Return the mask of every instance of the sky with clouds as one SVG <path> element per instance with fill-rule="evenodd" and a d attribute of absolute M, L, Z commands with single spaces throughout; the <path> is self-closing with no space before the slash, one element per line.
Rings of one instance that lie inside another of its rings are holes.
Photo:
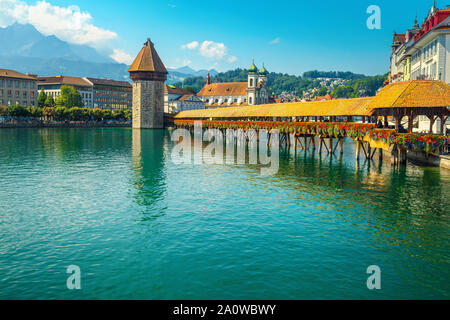
<path fill-rule="evenodd" d="M 125 1 L 85 0 L 0 0 L 0 27 L 5 27 L 15 22 L 32 24 L 37 30 L 46 35 L 54 35 L 63 40 L 71 43 L 88 45 L 119 62 L 130 64 L 147 38 L 151 39 L 166 66 L 174 68 L 188 65 L 196 70 L 214 68 L 219 71 L 250 66 L 253 57 L 258 67 L 263 60 L 269 71 L 297 74 L 313 69 L 349 71 L 373 75 L 387 72 L 393 31 L 401 32 L 411 27 L 417 13 L 421 23 L 434 0 L 413 0 L 405 1 L 379 0 L 375 1 L 355 0 L 337 1 L 325 0 L 317 1 L 301 0 L 291 1 L 243 0 L 214 1 L 194 0 L 129 0 Z M 366 9 L 374 3 L 381 8 L 381 30 L 369 30 L 365 24 L 369 16 Z M 440 0 L 437 7 L 443 7 L 447 4 Z"/>

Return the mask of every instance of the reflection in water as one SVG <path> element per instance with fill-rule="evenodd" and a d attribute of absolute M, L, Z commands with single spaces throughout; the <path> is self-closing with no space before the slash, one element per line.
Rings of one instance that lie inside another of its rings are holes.
<path fill-rule="evenodd" d="M 281 149 L 278 174 L 267 176 L 260 175 L 260 165 L 249 164 L 248 151 L 245 164 L 223 165 L 175 165 L 169 158 L 174 145 L 165 130 L 98 129 L 74 130 L 47 129 L 43 130 L 0 130 L 0 298 L 68 298 L 229 299 L 426 298 L 449 298 L 449 243 L 450 171 L 413 166 L 393 168 L 387 163 L 355 161 L 352 143 L 346 141 L 345 153 L 331 158 L 325 154 Z M 87 289 L 74 294 L 65 288 L 65 268 L 70 262 L 80 266 L 85 275 L 82 286 Z M 374 263 L 382 269 L 382 291 L 374 292 L 366 289 L 366 267 Z"/>
<path fill-rule="evenodd" d="M 152 220 L 164 214 L 165 206 L 162 204 L 166 190 L 166 185 L 164 169 L 165 164 L 164 145 L 167 141 L 167 133 L 163 130 L 146 130 L 132 129 L 132 159 L 134 174 L 134 185 L 137 191 L 134 197 L 136 202 L 141 208 L 143 216 L 142 221 Z"/>

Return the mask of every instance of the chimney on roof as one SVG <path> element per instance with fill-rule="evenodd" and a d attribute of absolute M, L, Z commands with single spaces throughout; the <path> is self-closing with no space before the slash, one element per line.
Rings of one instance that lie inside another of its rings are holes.
<path fill-rule="evenodd" d="M 210 75 L 208 71 L 206 78 L 206 85 L 209 85 L 210 83 Z"/>

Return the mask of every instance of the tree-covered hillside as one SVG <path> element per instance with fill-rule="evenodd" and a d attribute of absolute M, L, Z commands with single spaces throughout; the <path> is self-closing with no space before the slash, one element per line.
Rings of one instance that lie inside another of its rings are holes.
<path fill-rule="evenodd" d="M 387 74 L 385 75 L 381 75 L 369 77 L 364 78 L 351 81 L 346 85 L 336 87 L 330 94 L 335 98 L 352 98 L 368 96 L 372 96 L 376 95 L 378 89 L 381 88 L 384 82 L 387 78 Z"/>
<path fill-rule="evenodd" d="M 332 72 L 311 71 L 305 72 L 303 76 L 298 76 L 271 72 L 268 76 L 268 84 L 269 94 L 279 95 L 283 92 L 287 92 L 302 98 L 304 92 L 315 88 L 319 89 L 320 95 L 329 93 L 336 98 L 366 96 L 375 95 L 376 91 L 381 87 L 387 75 L 369 77 L 348 72 Z M 219 73 L 210 80 L 213 82 L 243 82 L 247 81 L 248 73 L 247 69 L 238 69 L 227 71 L 228 72 Z M 175 83 L 175 85 L 193 90 L 197 92 L 205 85 L 206 79 L 202 77 L 193 77 L 186 79 L 182 82 Z M 329 92 L 329 88 L 333 86 L 333 79 L 341 79 L 343 84 L 334 84 L 334 88 Z M 319 80 L 316 78 L 332 78 L 328 81 Z"/>

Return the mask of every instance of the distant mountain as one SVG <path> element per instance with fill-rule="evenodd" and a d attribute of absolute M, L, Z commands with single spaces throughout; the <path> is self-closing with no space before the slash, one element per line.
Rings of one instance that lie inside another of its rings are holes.
<path fill-rule="evenodd" d="M 5 28 L 0 28 L 0 42 L 9 44 L 0 46 L 0 56 L 15 56 L 39 58 L 49 59 L 54 58 L 60 58 L 68 60 L 93 62 L 100 63 L 116 63 L 112 58 L 105 57 L 89 46 L 70 44 L 57 38 L 56 36 L 45 36 L 40 33 L 30 24 L 20 24 L 16 23 Z"/>
<path fill-rule="evenodd" d="M 129 81 L 128 65 L 123 64 L 119 64 L 109 57 L 104 56 L 89 46 L 71 44 L 60 39 L 53 35 L 47 36 L 43 35 L 33 26 L 29 24 L 20 24 L 16 23 L 5 28 L 0 28 L 0 68 L 11 69 L 24 73 L 35 74 L 40 76 L 63 75 L 86 77 L 95 77 Z M 215 70 L 195 70 L 187 66 L 174 69 L 168 69 L 169 73 L 167 80 L 169 84 L 182 81 L 188 78 L 195 77 L 200 77 L 205 78 L 208 71 L 212 77 L 219 73 Z"/>
<path fill-rule="evenodd" d="M 48 59 L 28 57 L 12 56 L 14 57 L 0 56 L 0 68 L 12 69 L 23 73 L 36 74 L 39 76 L 66 75 L 72 76 L 87 77 L 105 78 L 124 81 L 130 81 L 128 70 L 129 66 L 124 64 L 112 63 L 97 63 L 93 62 L 69 60 L 62 58 L 54 58 Z"/>
<path fill-rule="evenodd" d="M 185 67 L 177 68 L 168 68 L 169 75 L 168 76 L 167 82 L 172 84 L 173 83 L 181 82 L 188 78 L 199 77 L 206 78 L 207 73 L 209 72 L 211 77 L 215 76 L 219 73 L 217 71 L 213 69 L 209 70 L 199 70 L 197 71 L 193 69 L 188 66 L 183 66 Z"/>

